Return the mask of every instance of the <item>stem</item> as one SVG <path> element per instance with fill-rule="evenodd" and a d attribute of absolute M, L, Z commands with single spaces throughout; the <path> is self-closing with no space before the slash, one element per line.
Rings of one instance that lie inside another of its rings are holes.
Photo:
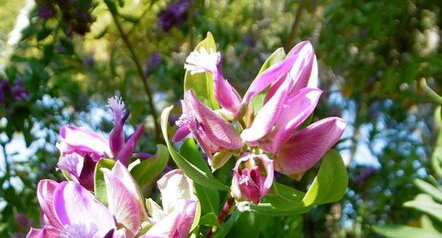
<path fill-rule="evenodd" d="M 219 224 L 223 223 L 231 212 L 234 204 L 234 198 L 229 198 L 225 203 L 218 217 L 218 220 Z M 211 229 L 207 235 L 206 238 L 211 238 L 216 232 L 216 230 L 212 229 Z"/>
<path fill-rule="evenodd" d="M 148 99 L 149 106 L 151 109 L 151 113 L 153 117 L 155 130 L 155 138 L 157 143 L 161 142 L 160 132 L 160 128 L 158 124 L 158 116 L 155 108 L 153 96 L 152 92 L 147 82 L 147 77 L 144 73 L 139 59 L 138 58 L 132 45 L 129 41 L 128 36 L 124 32 L 121 24 L 118 18 L 117 13 L 115 6 L 110 5 L 114 3 L 109 3 L 109 1 L 104 1 L 109 10 L 112 16 L 113 20 L 122 39 L 125 45 L 129 51 L 132 59 L 136 66 L 137 71 L 143 84 L 144 90 L 147 95 Z"/>
<path fill-rule="evenodd" d="M 430 98 L 433 102 L 438 103 L 440 105 L 442 105 L 442 97 L 436 93 L 433 89 L 430 88 L 426 82 L 425 78 L 423 78 L 419 80 L 419 85 Z"/>
<path fill-rule="evenodd" d="M 293 22 L 291 30 L 287 39 L 284 45 L 284 48 L 287 53 L 291 48 L 291 44 L 293 41 L 295 37 L 300 20 L 302 13 L 302 11 L 305 7 L 305 0 L 300 0 L 300 2 L 297 10 L 296 15 Z"/>

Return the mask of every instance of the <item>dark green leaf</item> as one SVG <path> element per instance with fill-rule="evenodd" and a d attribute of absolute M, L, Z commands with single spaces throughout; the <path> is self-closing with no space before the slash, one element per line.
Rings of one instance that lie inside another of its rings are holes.
<path fill-rule="evenodd" d="M 95 174 L 94 185 L 95 197 L 104 204 L 107 205 L 107 195 L 106 186 L 103 173 L 100 168 L 105 168 L 112 169 L 116 162 L 115 160 L 107 159 L 102 159 L 100 160 L 99 160 L 95 168 Z"/>
<path fill-rule="evenodd" d="M 340 155 L 336 150 L 330 150 L 324 157 L 321 162 L 321 166 L 317 175 L 308 191 L 303 199 L 303 203 L 307 206 L 323 204 L 333 202 L 340 200 L 343 196 L 346 190 L 348 183 L 348 176 L 346 168 Z"/>
<path fill-rule="evenodd" d="M 169 154 L 166 146 L 158 144 L 157 147 L 157 151 L 155 157 L 147 159 L 141 162 L 133 168 L 132 167 L 131 173 L 137 182 L 140 187 L 142 187 L 146 184 L 149 183 L 163 171 L 167 164 L 169 158 Z"/>

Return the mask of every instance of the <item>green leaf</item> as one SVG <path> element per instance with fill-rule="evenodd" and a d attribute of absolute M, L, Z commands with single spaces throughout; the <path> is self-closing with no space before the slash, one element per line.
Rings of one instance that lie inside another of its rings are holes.
<path fill-rule="evenodd" d="M 323 204 L 333 202 L 340 200 L 343 196 L 345 192 L 348 185 L 348 176 L 346 168 L 340 155 L 336 150 L 330 150 L 324 157 L 321 162 L 321 166 L 317 175 L 308 191 L 303 199 L 303 203 L 307 206 Z"/>
<path fill-rule="evenodd" d="M 222 190 L 229 190 L 228 186 L 225 185 L 219 181 L 212 177 L 214 176 L 209 172 L 203 171 L 194 164 L 193 163 L 193 158 L 188 159 L 184 157 L 175 150 L 169 139 L 167 132 L 168 123 L 168 119 L 171 109 L 172 111 L 173 105 L 164 109 L 161 116 L 161 127 L 163 135 L 172 158 L 179 168 L 191 179 L 196 183 L 204 187 Z"/>
<path fill-rule="evenodd" d="M 217 231 L 213 237 L 216 238 L 223 238 L 227 236 L 237 222 L 241 212 L 234 210 L 231 215 L 229 219 L 224 223 L 220 226 L 219 230 Z"/>
<path fill-rule="evenodd" d="M 162 172 L 167 165 L 169 157 L 168 148 L 164 145 L 159 144 L 157 147 L 157 151 L 155 157 L 147 159 L 141 162 L 131 169 L 131 173 L 134 178 L 140 187 L 142 187 L 146 184 L 149 183 Z"/>
<path fill-rule="evenodd" d="M 442 202 L 442 191 L 436 187 L 431 184 L 424 181 L 420 179 L 416 179 L 414 182 L 417 187 L 422 191 L 433 197 L 433 199 L 434 199 L 439 202 Z"/>
<path fill-rule="evenodd" d="M 407 226 L 403 225 L 387 225 L 385 226 L 374 226 L 373 229 L 375 232 L 386 237 L 391 238 L 402 238 L 417 237 L 434 238 L 438 238 L 442 235 L 435 232 L 414 227 Z"/>
<path fill-rule="evenodd" d="M 186 71 L 184 79 L 184 91 L 192 90 L 195 94 L 199 100 L 200 100 L 205 104 L 213 109 L 216 109 L 220 108 L 214 95 L 213 75 L 210 73 L 202 73 L 192 74 L 188 71 Z M 195 50 L 207 49 L 205 51 L 212 52 L 210 51 L 216 52 L 216 44 L 212 34 L 208 31 L 206 38 L 199 43 L 195 48 Z"/>
<path fill-rule="evenodd" d="M 286 55 L 283 48 L 281 47 L 280 47 L 271 54 L 263 64 L 256 78 L 262 73 L 273 65 L 283 60 L 286 56 Z"/>
<path fill-rule="evenodd" d="M 273 65 L 283 60 L 286 56 L 286 55 L 283 48 L 281 47 L 274 51 L 263 64 L 258 74 L 255 79 L 259 77 L 262 73 Z M 250 102 L 250 104 L 253 109 L 254 115 L 258 114 L 257 113 L 262 107 L 264 103 L 265 95 L 266 95 L 268 90 L 264 90 L 264 91 L 254 96 Z"/>
<path fill-rule="evenodd" d="M 216 214 L 212 212 L 211 212 L 204 215 L 200 218 L 200 220 L 199 224 L 202 225 L 214 227 L 215 226 L 219 226 L 218 219 Z"/>
<path fill-rule="evenodd" d="M 425 213 L 441 222 L 442 222 L 442 215 L 441 217 L 442 211 L 442 205 L 438 203 L 435 202 L 430 195 L 426 194 L 418 194 L 415 198 L 414 200 L 404 203 L 405 208 L 406 207 L 410 207 Z"/>
<path fill-rule="evenodd" d="M 196 183 L 194 183 L 195 192 L 200 202 L 202 209 L 202 214 L 213 213 L 218 213 L 219 209 L 219 195 L 218 190 L 212 188 L 208 188 L 200 185 Z M 194 140 L 190 138 L 183 143 L 180 149 L 180 153 L 183 157 L 187 158 L 191 158 L 193 164 L 203 171 L 207 173 L 210 178 L 214 178 L 214 177 L 206 161 L 204 160 L 199 152 Z"/>
<path fill-rule="evenodd" d="M 95 170 L 94 188 L 95 196 L 95 197 L 105 205 L 107 205 L 107 194 L 106 187 L 104 179 L 104 175 L 102 171 L 101 172 L 101 168 L 105 168 L 112 169 L 116 162 L 115 160 L 109 159 L 101 159 L 101 161 L 100 159 L 96 165 Z"/>

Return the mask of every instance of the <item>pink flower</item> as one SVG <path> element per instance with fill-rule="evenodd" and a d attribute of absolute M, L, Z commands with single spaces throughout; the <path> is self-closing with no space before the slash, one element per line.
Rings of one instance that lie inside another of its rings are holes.
<path fill-rule="evenodd" d="M 116 227 L 112 215 L 106 207 L 97 200 L 94 197 L 90 192 L 77 183 L 71 182 L 64 182 L 60 183 L 50 180 L 41 180 L 38 185 L 37 196 L 42 210 L 41 219 L 42 229 L 32 228 L 28 234 L 27 238 L 54 238 L 59 237 L 100 238 L 105 237 L 108 233 L 112 233 Z"/>
<path fill-rule="evenodd" d="M 238 200 L 243 201 L 249 201 L 255 203 L 259 203 L 260 200 L 268 193 L 273 181 L 274 174 L 273 165 L 273 161 L 268 158 L 267 155 L 263 154 L 258 155 L 252 154 L 247 154 L 241 158 L 237 160 L 237 161 L 233 170 L 234 173 L 231 188 L 231 195 Z"/>
<path fill-rule="evenodd" d="M 114 116 L 114 127 L 110 133 L 109 139 L 85 127 L 77 127 L 69 125 L 61 128 L 60 133 L 61 141 L 57 145 L 61 153 L 60 159 L 57 165 L 58 168 L 66 172 L 69 176 L 71 180 L 78 182 L 87 189 L 93 190 L 95 164 L 101 159 L 106 158 L 111 158 L 120 161 L 123 165 L 128 166 L 131 160 L 134 155 L 141 155 L 149 157 L 151 155 L 145 154 L 133 153 L 137 143 L 141 137 L 144 131 L 144 127 L 140 124 L 135 131 L 126 141 L 123 131 L 123 126 L 129 115 L 129 111 L 126 109 L 124 104 L 119 97 L 111 97 L 108 102 Z"/>
<path fill-rule="evenodd" d="M 222 150 L 235 150 L 239 149 L 243 146 L 241 139 L 231 124 L 226 120 L 212 110 L 208 108 L 196 98 L 192 91 L 187 91 L 184 99 L 182 102 L 183 114 L 177 122 L 179 127 L 173 139 L 175 142 L 181 140 L 190 133 L 192 133 L 208 157 L 211 158 L 214 153 Z"/>
<path fill-rule="evenodd" d="M 157 182 L 162 198 L 162 208 L 151 199 L 148 199 L 146 203 L 148 210 L 151 216 L 151 222 L 152 226 L 142 238 L 151 238 L 156 237 L 167 238 L 171 237 L 176 238 L 183 238 L 188 237 L 188 235 L 191 230 L 193 222 L 197 213 L 198 202 L 196 197 L 194 194 L 194 190 L 192 182 L 189 178 L 185 177 L 181 170 L 172 170 L 166 174 Z"/>

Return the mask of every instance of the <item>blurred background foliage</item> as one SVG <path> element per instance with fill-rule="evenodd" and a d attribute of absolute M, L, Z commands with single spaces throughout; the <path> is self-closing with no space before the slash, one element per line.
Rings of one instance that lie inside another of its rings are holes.
<path fill-rule="evenodd" d="M 0 0 L 0 151 L 0 237 L 24 237 L 31 224 L 38 224 L 39 212 L 35 194 L 36 182 L 42 178 L 58 178 L 54 168 L 59 154 L 55 146 L 59 127 L 70 123 L 87 126 L 108 133 L 112 125 L 104 105 L 107 98 L 115 94 L 121 95 L 131 110 L 131 125 L 143 123 L 147 130 L 140 146 L 143 151 L 154 152 L 155 141 L 161 142 L 158 130 L 158 114 L 166 105 L 177 104 L 183 93 L 184 59 L 209 30 L 214 35 L 223 56 L 223 68 L 226 76 L 240 92 L 244 92 L 257 73 L 264 60 L 277 48 L 284 47 L 287 51 L 299 41 L 307 39 L 314 44 L 319 63 L 320 86 L 325 92 L 315 113 L 319 118 L 330 115 L 342 116 L 350 123 L 338 146 L 348 167 L 350 186 L 344 199 L 338 203 L 317 207 L 300 219 L 288 217 L 264 219 L 245 213 L 241 215 L 231 235 L 238 235 L 242 228 L 253 230 L 252 237 L 278 235 L 269 228 L 279 227 L 304 237 L 373 237 L 387 224 L 400 224 L 415 227 L 428 227 L 440 233 L 442 229 L 441 214 L 422 217 L 422 210 L 404 208 L 403 203 L 412 200 L 422 189 L 412 181 L 429 181 L 441 192 L 441 144 L 436 141 L 441 122 L 434 119 L 441 114 L 434 109 L 442 103 L 439 95 L 442 91 L 442 60 L 440 46 L 440 5 L 438 1 L 422 0 L 363 1 L 337 0 L 312 1 L 300 0 L 270 1 L 234 0 L 211 1 L 205 0 L 18 0 L 12 1 Z M 309 174 L 295 186 L 306 186 Z M 134 129 L 127 128 L 128 135 Z M 377 224 L 381 229 L 372 229 Z"/>

